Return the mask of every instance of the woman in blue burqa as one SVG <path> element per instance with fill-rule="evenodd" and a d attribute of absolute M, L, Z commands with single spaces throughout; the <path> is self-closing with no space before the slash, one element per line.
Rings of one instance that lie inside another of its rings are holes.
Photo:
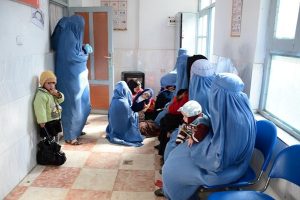
<path fill-rule="evenodd" d="M 201 106 L 202 107 L 202 111 L 205 115 L 209 117 L 210 116 L 209 109 L 209 99 L 208 97 L 210 93 L 210 90 L 212 82 L 215 77 L 215 69 L 214 67 L 208 60 L 204 59 L 199 59 L 193 62 L 191 69 L 191 77 L 189 87 L 189 100 L 194 100 L 198 102 Z M 170 152 L 176 147 L 177 147 L 176 140 L 178 133 L 178 129 L 175 129 L 171 135 L 171 137 L 168 143 L 167 144 L 164 154 L 164 159 L 166 160 Z"/>
<path fill-rule="evenodd" d="M 177 92 L 181 89 L 188 89 L 188 82 L 189 80 L 187 78 L 187 58 L 188 60 L 187 50 L 185 49 L 179 49 L 178 54 L 177 60 L 176 61 L 175 68 L 177 72 L 177 74 L 176 81 L 177 79 L 176 86 L 176 92 Z"/>
<path fill-rule="evenodd" d="M 51 37 L 51 45 L 55 53 L 55 73 L 57 77 L 57 87 L 65 96 L 65 100 L 61 107 L 63 108 L 62 115 L 62 119 L 63 133 L 65 141 L 74 145 L 80 144 L 77 139 L 81 134 L 91 109 L 89 90 L 87 62 L 88 57 L 88 53 L 83 50 L 84 19 L 81 16 L 75 15 L 70 17 L 63 17 L 58 23 Z"/>
<path fill-rule="evenodd" d="M 130 90 L 127 85 L 125 81 L 121 81 L 116 84 L 114 91 L 113 97 L 109 108 L 108 117 L 108 125 L 106 129 L 106 134 L 107 132 L 106 138 L 112 143 L 124 145 L 129 146 L 142 146 L 143 138 L 139 130 L 138 117 L 138 113 L 134 112 L 131 108 L 132 104 L 132 95 Z"/>
<path fill-rule="evenodd" d="M 256 123 L 251 109 L 249 105 L 248 98 L 246 94 L 242 92 L 244 85 L 241 79 L 237 75 L 224 73 L 225 74 L 218 74 L 212 83 L 209 98 L 209 110 L 211 117 L 212 131 L 200 142 L 189 148 L 186 142 L 179 145 L 170 153 L 163 167 L 162 173 L 163 179 L 163 190 L 164 194 L 168 199 L 177 200 L 193 200 L 199 199 L 198 195 L 198 191 L 199 186 L 204 185 L 212 186 L 213 185 L 226 184 L 237 180 L 245 173 L 250 162 L 254 147 L 256 128 Z"/>

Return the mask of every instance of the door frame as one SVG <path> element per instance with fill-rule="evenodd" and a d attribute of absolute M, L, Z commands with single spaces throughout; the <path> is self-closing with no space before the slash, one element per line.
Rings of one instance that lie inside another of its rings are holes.
<path fill-rule="evenodd" d="M 68 12 L 69 10 L 69 16 L 73 15 L 76 12 L 85 12 L 89 13 L 89 27 L 92 28 L 92 31 L 89 31 L 89 35 L 90 41 L 93 47 L 94 41 L 93 29 L 92 12 L 106 12 L 108 17 L 108 25 L 107 29 L 108 33 L 108 53 L 107 57 L 108 67 L 108 80 L 89 80 L 89 84 L 96 84 L 107 85 L 109 89 L 109 99 L 108 101 L 110 105 L 110 103 L 113 95 L 114 83 L 114 78 L 113 57 L 112 37 L 113 29 L 113 22 L 112 17 L 113 11 L 111 7 L 99 6 L 101 7 L 69 7 Z M 95 76 L 94 71 L 94 54 L 91 54 L 90 63 L 91 61 L 91 79 L 94 79 Z M 107 114 L 109 110 L 102 110 L 94 109 L 90 112 L 94 113 L 103 114 Z"/>

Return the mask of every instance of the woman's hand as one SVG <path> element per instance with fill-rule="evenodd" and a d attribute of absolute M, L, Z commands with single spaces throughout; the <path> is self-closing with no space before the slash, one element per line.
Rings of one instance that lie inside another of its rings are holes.
<path fill-rule="evenodd" d="M 86 44 L 85 45 L 84 44 L 82 48 L 86 54 L 90 54 L 93 53 L 93 48 L 90 46 L 92 45 Z"/>
<path fill-rule="evenodd" d="M 147 111 L 150 106 L 151 103 L 149 102 L 147 105 L 145 102 L 144 107 L 142 111 L 145 112 Z"/>

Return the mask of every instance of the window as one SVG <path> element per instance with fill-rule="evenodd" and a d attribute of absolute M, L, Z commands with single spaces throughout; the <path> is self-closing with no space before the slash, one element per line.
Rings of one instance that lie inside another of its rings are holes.
<path fill-rule="evenodd" d="M 277 14 L 275 24 L 275 37 L 279 39 L 294 39 L 297 22 L 298 15 L 299 9 L 299 1 L 294 1 L 288 2 L 279 1 L 279 6 L 277 9 Z M 288 18 L 288 22 L 287 24 L 287 20 Z"/>
<path fill-rule="evenodd" d="M 259 111 L 262 115 L 276 123 L 280 127 L 291 134 L 300 139 L 300 107 L 298 102 L 300 102 L 300 57 L 299 53 L 300 49 L 300 29 L 299 10 L 300 0 L 292 0 L 288 1 L 284 0 L 274 0 L 271 5 L 270 20 L 269 34 L 268 49 L 268 59 L 264 76 L 264 86 Z"/>
<path fill-rule="evenodd" d="M 56 25 L 61 18 L 67 14 L 67 10 L 68 0 L 50 0 L 49 7 L 49 12 L 50 28 L 51 34 L 52 34 L 54 30 Z"/>
<path fill-rule="evenodd" d="M 198 23 L 197 38 L 196 49 L 196 53 L 199 54 L 205 55 L 208 59 L 210 59 L 212 55 L 213 39 L 214 28 L 215 6 L 215 0 L 200 0 L 199 3 L 199 16 Z"/>
<path fill-rule="evenodd" d="M 68 5 L 69 0 L 51 0 L 48 2 L 53 3 L 59 5 L 65 6 L 69 6 Z"/>
<path fill-rule="evenodd" d="M 201 10 L 205 8 L 210 6 L 211 4 L 215 3 L 215 0 L 199 0 L 199 10 Z"/>

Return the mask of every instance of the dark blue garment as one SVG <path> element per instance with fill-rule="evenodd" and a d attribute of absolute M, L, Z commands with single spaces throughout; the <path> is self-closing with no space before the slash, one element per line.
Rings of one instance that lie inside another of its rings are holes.
<path fill-rule="evenodd" d="M 153 94 L 153 90 L 149 88 L 144 89 L 143 91 L 136 95 L 136 97 L 134 99 L 131 107 L 134 112 L 138 112 L 142 110 L 143 110 L 145 105 L 149 104 L 151 97 L 152 99 Z M 146 92 L 149 92 L 150 93 L 150 97 L 149 98 L 139 102 L 137 102 L 138 98 Z"/>
<path fill-rule="evenodd" d="M 218 74 L 212 83 L 209 98 L 209 110 L 211 117 L 212 131 L 200 142 L 192 145 L 192 147 L 188 147 L 186 142 L 179 145 L 170 152 L 163 166 L 163 181 L 164 185 L 163 189 L 165 194 L 168 198 L 173 200 L 192 199 L 198 199 L 197 190 L 203 184 L 207 185 L 226 184 L 237 180 L 244 174 L 249 165 L 252 155 L 254 147 L 256 130 L 256 123 L 246 94 L 242 92 L 244 85 L 241 79 L 237 76 L 233 74 L 222 74 Z"/>
<path fill-rule="evenodd" d="M 159 109 L 163 109 L 167 103 L 171 102 L 172 98 L 173 100 L 174 95 L 174 91 L 171 91 L 166 89 L 166 90 L 161 91 L 157 96 L 156 99 L 155 106 L 155 110 Z"/>
<path fill-rule="evenodd" d="M 108 125 L 106 129 L 106 134 L 107 132 L 106 138 L 112 143 L 124 145 L 129 146 L 142 146 L 143 138 L 139 130 L 138 113 L 132 111 L 131 107 L 132 103 L 132 95 L 130 90 L 127 85 L 125 81 L 121 81 L 116 84 L 116 86 L 114 90 L 114 94 L 110 106 L 108 116 Z"/>
<path fill-rule="evenodd" d="M 63 109 L 62 114 L 62 123 L 65 140 L 73 140 L 80 136 L 81 133 L 91 109 L 88 78 L 88 70 L 86 66 L 88 55 L 82 51 L 84 27 L 84 19 L 80 16 L 75 15 L 70 17 L 63 17 L 58 23 L 51 37 L 51 45 L 55 53 L 55 73 L 57 77 L 57 87 L 65 96 L 65 100 L 61 105 Z"/>

